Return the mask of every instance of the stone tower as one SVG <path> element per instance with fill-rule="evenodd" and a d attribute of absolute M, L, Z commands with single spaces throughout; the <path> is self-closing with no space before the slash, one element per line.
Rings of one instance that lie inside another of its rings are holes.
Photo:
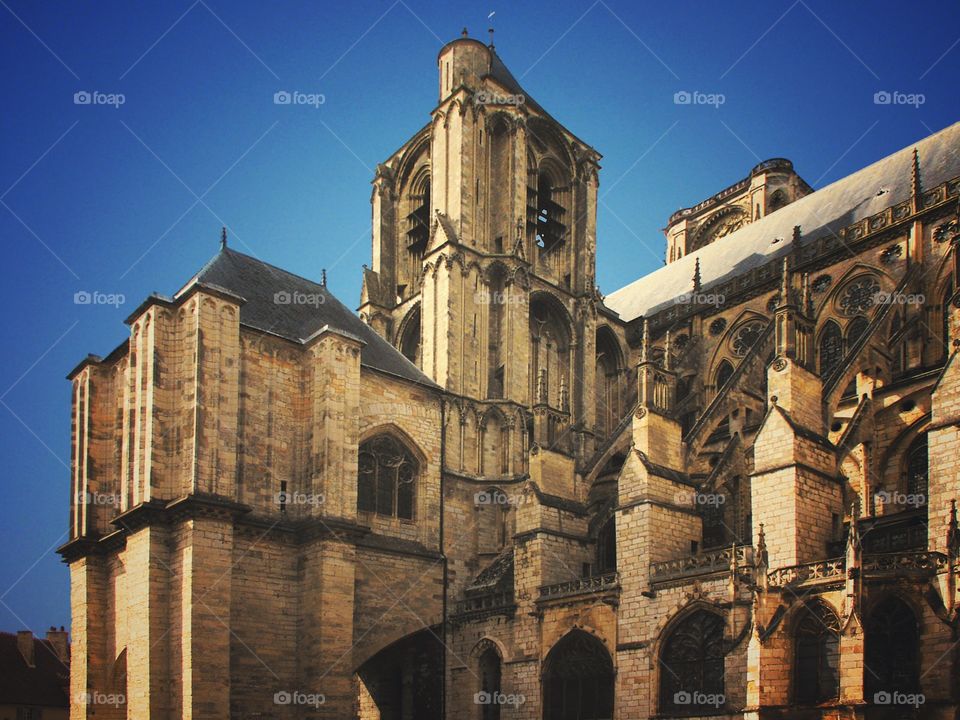
<path fill-rule="evenodd" d="M 485 406 L 516 430 L 504 458 L 483 458 L 482 442 L 467 428 L 467 467 L 477 446 L 476 473 L 502 475 L 491 463 L 506 472 L 518 450 L 532 442 L 578 448 L 585 434 L 565 432 L 578 423 L 594 424 L 585 378 L 591 376 L 595 325 L 593 314 L 598 153 L 566 130 L 525 93 L 491 46 L 465 36 L 444 46 L 438 55 L 439 99 L 428 124 L 377 170 L 373 193 L 373 267 L 365 272 L 360 312 L 367 321 L 446 390 Z M 519 421 L 519 408 L 535 408 L 532 423 Z"/>

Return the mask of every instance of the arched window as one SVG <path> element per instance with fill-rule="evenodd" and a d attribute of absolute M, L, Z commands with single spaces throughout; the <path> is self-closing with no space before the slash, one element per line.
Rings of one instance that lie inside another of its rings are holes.
<path fill-rule="evenodd" d="M 928 448 L 927 435 L 924 433 L 916 437 L 906 452 L 906 493 L 913 496 L 911 505 L 926 505 L 928 489 Z"/>
<path fill-rule="evenodd" d="M 411 211 L 407 216 L 407 247 L 412 252 L 418 252 L 421 257 L 429 236 L 430 222 L 430 198 L 431 187 L 430 180 L 427 176 L 413 191 L 411 195 Z"/>
<path fill-rule="evenodd" d="M 390 435 L 380 435 L 361 443 L 358 466 L 358 510 L 406 519 L 414 519 L 414 508 L 415 486 L 419 468 L 416 459 L 400 442 Z"/>
<path fill-rule="evenodd" d="M 421 312 L 419 306 L 410 312 L 404 323 L 399 340 L 399 348 L 402 354 L 415 365 L 420 366 L 421 326 Z"/>
<path fill-rule="evenodd" d="M 575 629 L 559 641 L 551 650 L 544 663 L 543 691 L 544 695 L 544 720 L 606 720 L 613 718 L 614 696 L 614 674 L 612 661 L 608 652 L 601 641 L 583 631 Z"/>
<path fill-rule="evenodd" d="M 718 367 L 715 377 L 716 378 L 715 385 L 718 392 L 726 383 L 733 374 L 734 368 L 732 364 L 727 360 L 722 360 Z"/>
<path fill-rule="evenodd" d="M 717 614 L 706 610 L 697 610 L 682 620 L 670 633 L 663 646 L 660 667 L 660 713 L 675 711 L 686 713 L 704 710 L 716 710 L 721 703 L 724 692 L 724 619 Z"/>
<path fill-rule="evenodd" d="M 858 316 L 849 323 L 847 330 L 847 348 L 849 351 L 866 330 L 869 324 L 869 322 L 865 316 Z"/>
<path fill-rule="evenodd" d="M 537 176 L 536 213 L 536 243 L 544 254 L 558 246 L 564 241 L 566 232 L 565 219 L 566 210 L 559 202 L 560 189 L 556 188 L 550 176 L 545 172 L 540 172 Z"/>
<path fill-rule="evenodd" d="M 919 690 L 919 628 L 916 615 L 903 601 L 894 596 L 889 596 L 878 604 L 868 617 L 865 629 L 865 660 L 864 677 L 867 698 L 872 698 L 878 693 L 884 692 L 891 693 L 896 692 L 911 693 Z"/>
<path fill-rule="evenodd" d="M 821 603 L 814 603 L 806 606 L 800 611 L 794 634 L 794 701 L 803 704 L 818 704 L 839 696 L 839 621 L 835 613 Z"/>
<path fill-rule="evenodd" d="M 530 355 L 530 366 L 531 395 L 536 403 L 542 403 L 554 408 L 566 410 L 563 406 L 567 397 L 561 397 L 561 388 L 564 388 L 568 397 L 570 392 L 570 354 L 571 332 L 565 309 L 560 302 L 550 295 L 539 293 L 533 295 L 530 302 L 529 317 L 529 327 L 532 345 Z"/>
<path fill-rule="evenodd" d="M 480 655 L 479 662 L 480 692 L 477 698 L 480 709 L 480 720 L 500 720 L 501 714 L 500 710 L 501 704 L 500 700 L 501 688 L 501 657 L 494 647 L 490 646 Z"/>
<path fill-rule="evenodd" d="M 819 344 L 819 365 L 821 377 L 826 377 L 843 359 L 843 339 L 840 327 L 836 322 L 829 320 L 821 332 Z"/>
<path fill-rule="evenodd" d="M 597 541 L 597 566 L 600 573 L 603 574 L 615 572 L 617 567 L 616 525 L 614 516 L 611 516 L 604 524 L 599 533 Z"/>
<path fill-rule="evenodd" d="M 596 339 L 595 395 L 597 431 L 599 438 L 605 438 L 616 427 L 621 418 L 621 410 L 620 371 L 622 359 L 619 347 L 615 337 L 609 328 L 603 326 L 597 330 Z"/>

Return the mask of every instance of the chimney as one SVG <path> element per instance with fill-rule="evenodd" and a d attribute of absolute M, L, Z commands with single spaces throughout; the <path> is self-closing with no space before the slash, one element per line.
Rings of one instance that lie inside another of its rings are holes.
<path fill-rule="evenodd" d="M 35 666 L 34 641 L 33 633 L 29 630 L 17 631 L 17 643 L 18 649 L 27 665 L 31 668 Z"/>
<path fill-rule="evenodd" d="M 65 664 L 69 664 L 69 635 L 62 625 L 58 631 L 52 625 L 46 634 L 46 640 L 54 651 L 61 662 Z"/>

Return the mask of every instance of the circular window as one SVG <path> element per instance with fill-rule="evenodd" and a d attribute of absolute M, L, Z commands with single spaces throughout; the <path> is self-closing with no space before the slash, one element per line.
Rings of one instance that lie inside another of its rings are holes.
<path fill-rule="evenodd" d="M 763 329 L 763 323 L 758 320 L 752 320 L 745 323 L 739 327 L 735 333 L 731 342 L 731 348 L 734 354 L 740 357 L 744 356 L 756 342 L 759 338 Z"/>
<path fill-rule="evenodd" d="M 727 325 L 727 321 L 723 318 L 717 318 L 710 324 L 709 329 L 710 334 L 714 336 L 721 334 L 725 329 Z"/>
<path fill-rule="evenodd" d="M 848 316 L 864 313 L 875 304 L 876 295 L 880 292 L 880 284 L 874 277 L 863 277 L 850 283 L 844 291 L 839 302 L 841 311 Z"/>

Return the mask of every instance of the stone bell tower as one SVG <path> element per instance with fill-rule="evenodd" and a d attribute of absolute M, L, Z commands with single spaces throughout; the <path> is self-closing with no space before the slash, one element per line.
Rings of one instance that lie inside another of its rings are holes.
<path fill-rule="evenodd" d="M 516 407 L 544 407 L 544 442 L 582 419 L 592 426 L 593 403 L 585 401 L 593 377 L 595 248 L 598 153 L 561 126 L 528 95 L 500 59 L 493 47 L 465 35 L 441 48 L 438 58 L 439 98 L 428 125 L 378 168 L 373 184 L 373 266 L 365 271 L 360 311 L 363 317 L 430 377 L 457 395 L 485 404 L 479 414 L 500 403 L 503 417 L 517 416 Z"/>

